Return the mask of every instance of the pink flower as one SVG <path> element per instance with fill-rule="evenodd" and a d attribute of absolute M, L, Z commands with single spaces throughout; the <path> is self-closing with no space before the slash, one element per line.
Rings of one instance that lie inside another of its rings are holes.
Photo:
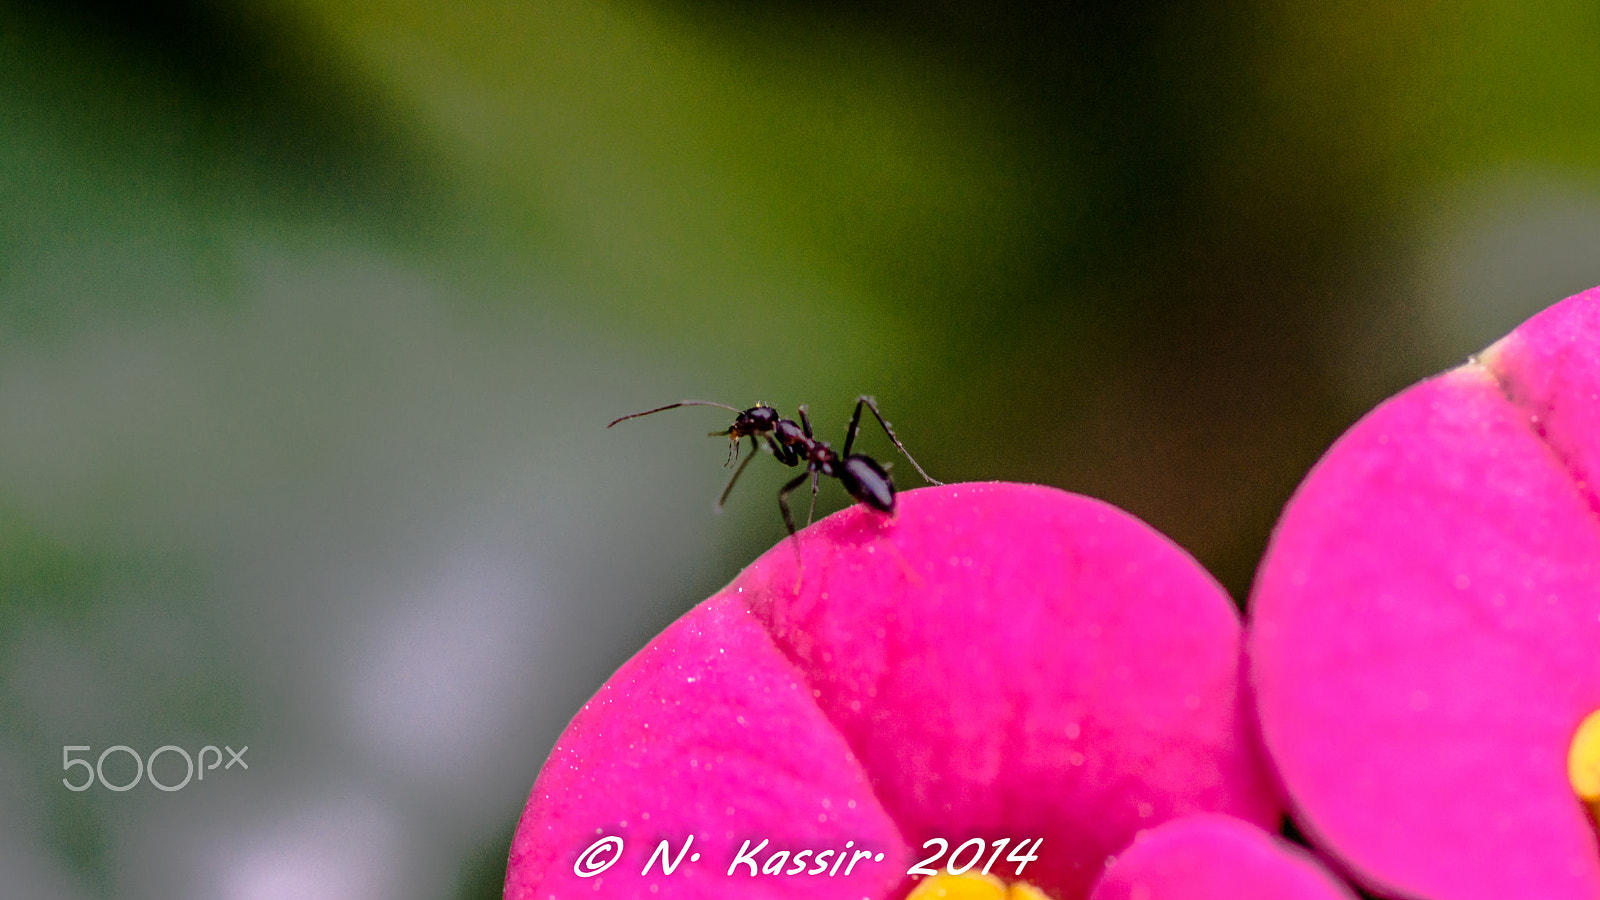
<path fill-rule="evenodd" d="M 1559 900 L 1600 897 L 1600 852 L 1593 823 L 1569 776 L 1569 755 L 1580 720 L 1600 709 L 1600 288 L 1548 309 L 1467 365 L 1409 389 L 1375 410 L 1340 439 L 1302 485 L 1279 524 L 1252 597 L 1250 659 L 1265 739 L 1302 829 L 1379 893 L 1439 900 L 1523 897 Z"/>
<path fill-rule="evenodd" d="M 1195 812 L 1219 812 L 1271 828 L 1279 815 L 1240 687 L 1240 622 L 1224 591 L 1179 548 L 1127 514 L 1093 500 L 1042 487 L 983 483 L 903 493 L 893 519 L 855 506 L 801 533 L 797 546 L 784 541 L 668 629 L 622 668 L 575 717 L 539 777 L 513 844 L 506 897 L 891 898 L 909 890 L 908 869 L 927 856 L 929 868 L 962 867 L 1036 885 L 1058 900 L 1085 897 L 1112 857 L 1140 831 Z"/>
<path fill-rule="evenodd" d="M 1196 815 L 1177 819 L 1140 834 L 1106 871 L 1089 900 L 1174 900 L 1352 900 L 1353 896 L 1305 852 L 1238 819 L 1215 815 Z"/>

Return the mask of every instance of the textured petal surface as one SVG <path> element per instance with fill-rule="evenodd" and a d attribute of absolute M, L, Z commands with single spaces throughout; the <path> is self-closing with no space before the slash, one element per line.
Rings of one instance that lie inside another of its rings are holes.
<path fill-rule="evenodd" d="M 510 900 L 580 897 L 629 898 L 837 898 L 886 897 L 909 865 L 909 851 L 879 804 L 844 741 L 819 712 L 802 677 L 775 649 L 763 629 L 738 601 L 723 596 L 697 606 L 627 663 L 576 716 L 543 769 L 513 841 L 505 895 Z M 726 873 L 745 841 L 770 843 L 755 858 L 764 863 L 781 850 L 837 850 L 853 839 L 855 846 L 886 853 L 882 862 L 858 864 L 852 876 L 751 876 L 743 866 L 732 878 Z M 582 853 L 596 841 L 613 834 L 624 841 L 621 860 L 600 874 L 582 879 L 573 871 Z M 657 864 L 648 877 L 640 874 L 661 840 L 667 840 L 675 858 L 692 834 L 699 861 L 684 858 L 670 876 Z"/>
<path fill-rule="evenodd" d="M 1600 511 L 1591 479 L 1600 448 L 1600 294 L 1592 290 L 1545 312 L 1473 363 L 1400 393 L 1346 432 L 1303 483 L 1278 526 L 1252 596 L 1251 664 L 1264 736 L 1303 827 L 1362 880 L 1384 893 L 1449 900 L 1521 896 L 1563 900 L 1600 897 L 1600 859 L 1594 828 L 1566 782 L 1566 749 L 1580 718 L 1600 705 Z"/>
<path fill-rule="evenodd" d="M 935 836 L 951 841 L 1044 838 L 1038 857 L 1022 875 L 1062 900 L 1084 897 L 1105 862 L 1140 830 L 1187 812 L 1220 811 L 1275 825 L 1278 806 L 1262 772 L 1253 719 L 1241 702 L 1240 621 L 1226 593 L 1183 551 L 1141 522 L 1107 504 L 1054 489 L 1014 484 L 963 484 L 905 492 L 894 519 L 853 507 L 802 534 L 803 571 L 791 546 L 777 546 L 723 592 L 746 601 L 797 667 L 868 773 L 882 802 L 914 847 Z M 1003 863 L 992 871 L 1011 877 Z"/>
<path fill-rule="evenodd" d="M 1089 900 L 1354 900 L 1354 895 L 1303 850 L 1237 819 L 1212 815 L 1197 815 L 1177 819 L 1141 834 L 1108 868 Z"/>

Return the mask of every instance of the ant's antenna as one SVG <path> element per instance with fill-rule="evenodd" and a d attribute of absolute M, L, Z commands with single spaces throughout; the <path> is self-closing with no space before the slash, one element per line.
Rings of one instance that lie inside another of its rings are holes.
<path fill-rule="evenodd" d="M 713 406 L 738 413 L 742 411 L 734 407 L 719 403 L 709 401 L 685 400 L 641 412 L 623 416 L 612 421 L 606 426 L 609 428 L 623 421 L 648 415 L 684 406 Z"/>

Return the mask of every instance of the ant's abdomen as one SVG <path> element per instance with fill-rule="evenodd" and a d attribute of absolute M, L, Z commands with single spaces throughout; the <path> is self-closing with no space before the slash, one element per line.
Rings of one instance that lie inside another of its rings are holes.
<path fill-rule="evenodd" d="M 850 495 L 857 500 L 881 512 L 890 513 L 894 511 L 894 502 L 895 489 L 887 472 L 874 460 L 864 455 L 852 454 L 835 467 L 837 476 Z"/>

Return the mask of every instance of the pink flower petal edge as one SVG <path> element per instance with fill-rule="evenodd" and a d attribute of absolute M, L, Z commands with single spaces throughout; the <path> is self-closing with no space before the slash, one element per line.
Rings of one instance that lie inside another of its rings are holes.
<path fill-rule="evenodd" d="M 1119 854 L 1090 895 L 1090 900 L 1354 900 L 1354 895 L 1305 851 L 1238 819 L 1215 815 L 1196 815 L 1177 819 L 1140 834 L 1129 848 Z"/>
<path fill-rule="evenodd" d="M 1398 896 L 1472 900 L 1518 896 L 1563 900 L 1600 897 L 1600 854 L 1593 826 L 1566 781 L 1566 750 L 1578 721 L 1600 703 L 1600 513 L 1592 480 L 1600 439 L 1600 289 L 1571 298 L 1537 317 L 1468 365 L 1416 386 L 1378 407 L 1340 439 L 1302 484 L 1277 527 L 1252 595 L 1249 658 L 1265 740 L 1301 826 L 1374 890 Z"/>
<path fill-rule="evenodd" d="M 1084 896 L 1105 862 L 1141 829 L 1190 812 L 1221 811 L 1271 825 L 1279 813 L 1241 684 L 1239 619 L 1225 593 L 1180 549 L 1139 521 L 1103 503 L 1045 487 L 968 483 L 904 492 L 892 519 L 854 506 L 777 545 L 723 590 L 670 627 L 617 673 L 573 721 L 541 774 L 514 841 L 506 896 L 521 899 L 601 889 L 607 897 L 649 897 L 651 884 L 675 897 L 894 897 L 907 888 L 903 875 L 928 838 L 1044 841 L 1022 877 L 1067 900 Z M 860 864 L 854 881 L 725 873 L 745 840 L 765 840 L 769 849 L 863 847 L 885 853 L 884 862 Z M 705 862 L 653 881 L 636 875 L 660 839 L 675 850 L 690 832 Z M 623 861 L 590 880 L 573 869 L 591 843 L 613 833 L 626 839 Z"/>
<path fill-rule="evenodd" d="M 817 896 L 815 880 L 806 877 L 728 878 L 725 871 L 741 850 L 767 840 L 762 862 L 782 848 L 799 849 L 865 849 L 886 854 L 886 860 L 828 880 L 831 896 L 885 897 L 909 865 L 909 851 L 842 738 L 822 716 L 801 674 L 782 657 L 762 628 L 737 599 L 720 595 L 694 608 L 621 668 L 574 718 L 542 770 L 512 843 L 505 894 L 506 900 L 545 900 L 549 897 L 799 898 Z M 574 869 L 594 843 L 615 836 L 624 841 L 620 860 L 596 876 L 580 877 Z M 699 860 L 682 859 L 670 875 L 659 862 L 647 876 L 642 870 L 663 840 L 675 859 L 691 837 Z"/>
<path fill-rule="evenodd" d="M 1600 515 L 1600 286 L 1548 309 L 1481 354 L 1480 362 L 1496 375 L 1507 398 L 1528 415 L 1529 424 L 1559 460 L 1590 507 Z"/>

